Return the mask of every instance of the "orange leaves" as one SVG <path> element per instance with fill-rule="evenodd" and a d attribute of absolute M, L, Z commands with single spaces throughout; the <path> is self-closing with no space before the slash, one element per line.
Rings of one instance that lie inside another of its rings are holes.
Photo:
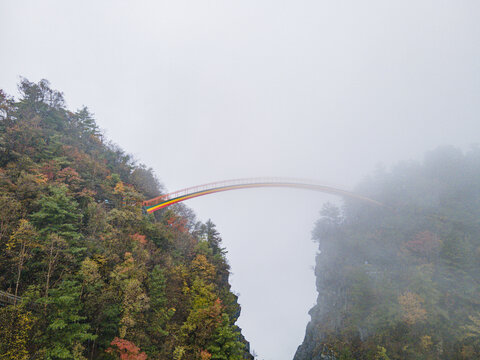
<path fill-rule="evenodd" d="M 115 347 L 107 348 L 106 352 L 112 354 L 116 354 L 122 360 L 146 360 L 147 356 L 144 352 L 140 352 L 140 348 L 135 345 L 134 343 L 127 340 L 116 337 L 113 340 L 110 345 Z"/>
<path fill-rule="evenodd" d="M 114 193 L 117 194 L 123 195 L 125 191 L 125 187 L 122 181 L 118 181 L 114 189 Z"/>
<path fill-rule="evenodd" d="M 144 235 L 138 234 L 140 233 L 136 233 L 132 235 L 130 235 L 130 237 L 132 241 L 140 243 L 145 245 L 146 244 L 147 244 L 146 236 Z"/>
<path fill-rule="evenodd" d="M 38 185 L 42 185 L 46 184 L 48 179 L 47 178 L 45 175 L 41 174 L 40 174 L 38 175 L 37 175 L 33 178 L 34 182 Z"/>
<path fill-rule="evenodd" d="M 206 350 L 202 350 L 200 353 L 200 359 L 203 360 L 210 360 L 212 356 L 212 354 L 211 354 L 207 351 Z"/>
<path fill-rule="evenodd" d="M 68 185 L 76 185 L 78 186 L 81 181 L 81 177 L 80 176 L 76 170 L 70 167 L 66 167 L 58 172 L 55 177 L 57 181 L 64 183 Z"/>
<path fill-rule="evenodd" d="M 422 306 L 424 299 L 418 295 L 412 292 L 407 291 L 398 297 L 398 301 L 401 307 L 403 314 L 402 319 L 409 325 L 413 325 L 419 322 L 426 320 L 427 316 L 427 312 Z"/>

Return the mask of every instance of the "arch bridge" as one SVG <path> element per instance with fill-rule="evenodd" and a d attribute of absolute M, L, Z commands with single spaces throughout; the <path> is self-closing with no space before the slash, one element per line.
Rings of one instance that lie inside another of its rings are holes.
<path fill-rule="evenodd" d="M 147 213 L 152 213 L 158 210 L 189 199 L 225 191 L 241 189 L 271 187 L 292 188 L 296 188 L 315 191 L 357 199 L 378 206 L 383 206 L 383 204 L 377 201 L 355 193 L 334 187 L 324 185 L 316 181 L 312 180 L 289 178 L 267 177 L 269 178 L 248 178 L 228 180 L 199 185 L 183 189 L 159 196 L 143 202 L 143 205 Z"/>

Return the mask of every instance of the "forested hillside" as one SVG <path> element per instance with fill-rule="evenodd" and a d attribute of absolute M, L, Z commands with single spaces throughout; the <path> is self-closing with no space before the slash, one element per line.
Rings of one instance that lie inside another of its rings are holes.
<path fill-rule="evenodd" d="M 0 91 L 0 290 L 22 297 L 20 301 L 4 302 L 0 308 L 0 359 L 173 359 L 177 360 L 250 359 L 248 346 L 235 323 L 240 313 L 237 297 L 230 291 L 228 265 L 218 232 L 210 221 L 205 224 L 196 221 L 191 211 L 181 206 L 151 215 L 142 214 L 142 201 L 160 194 L 162 189 L 152 170 L 138 163 L 118 147 L 107 142 L 98 129 L 92 116 L 86 108 L 73 112 L 66 108 L 62 94 L 50 88 L 46 80 L 35 84 L 23 79 L 19 86 L 22 97 L 17 101 Z"/>
<path fill-rule="evenodd" d="M 454 148 L 444 147 L 427 154 L 423 163 L 406 163 L 398 165 L 390 172 L 380 170 L 359 186 L 358 191 L 384 203 L 386 207 L 378 208 L 347 201 L 342 209 L 330 204 L 325 206 L 313 232 L 313 238 L 319 245 L 316 267 L 317 289 L 319 293 L 317 303 L 310 312 L 312 318 L 307 328 L 304 342 L 298 349 L 294 360 L 344 359 L 480 359 L 480 149 L 476 148 L 466 153 Z"/>

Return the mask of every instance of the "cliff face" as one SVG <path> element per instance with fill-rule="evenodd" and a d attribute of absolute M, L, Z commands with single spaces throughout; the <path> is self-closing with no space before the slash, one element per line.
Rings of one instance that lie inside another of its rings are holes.
<path fill-rule="evenodd" d="M 0 351 L 3 359 L 57 358 L 68 359 L 200 359 L 251 359 L 247 343 L 235 323 L 240 313 L 237 296 L 230 291 L 229 268 L 221 242 L 221 238 L 212 222 L 200 223 L 188 208 L 180 206 L 152 215 L 142 214 L 142 200 L 159 195 L 162 189 L 151 169 L 137 163 L 117 146 L 107 142 L 97 127 L 92 116 L 86 108 L 73 112 L 65 108 L 62 94 L 50 88 L 46 80 L 36 84 L 23 80 L 19 87 L 23 96 L 17 102 L 0 91 L 0 290 L 21 297 L 21 301 L 0 308 Z"/>
<path fill-rule="evenodd" d="M 480 357 L 480 260 L 480 152 L 477 148 L 465 153 L 453 148 L 441 148 L 427 154 L 423 163 L 400 164 L 389 173 L 382 170 L 359 186 L 357 191 L 385 203 L 385 208 L 376 208 L 348 201 L 342 209 L 326 204 L 313 232 L 313 238 L 319 245 L 316 266 L 316 284 L 319 294 L 316 305 L 310 310 L 311 320 L 306 329 L 306 335 L 295 356 L 294 360 L 339 359 L 471 359 Z"/>

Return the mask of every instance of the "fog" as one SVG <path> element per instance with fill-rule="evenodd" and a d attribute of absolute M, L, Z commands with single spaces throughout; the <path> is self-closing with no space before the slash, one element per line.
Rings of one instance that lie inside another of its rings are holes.
<path fill-rule="evenodd" d="M 388 166 L 400 160 L 420 159 L 425 151 L 447 143 L 466 149 L 478 141 L 480 105 L 480 25 L 478 21 L 479 1 L 259 1 L 90 1 L 72 2 L 58 1 L 2 1 L 0 5 L 0 88 L 15 96 L 19 75 L 34 81 L 47 78 L 54 88 L 64 92 L 69 108 L 88 106 L 109 138 L 153 169 L 169 191 L 207 182 L 241 177 L 282 176 L 314 179 L 349 190 L 380 163 Z M 223 193 L 188 201 L 200 220 L 212 219 L 222 235 L 233 271 L 232 288 L 239 293 L 243 312 L 238 323 L 260 359 L 290 360 L 303 338 L 309 310 L 316 298 L 313 268 L 317 246 L 311 241 L 311 230 L 324 201 L 337 201 L 335 197 L 293 189 L 256 189 Z"/>

